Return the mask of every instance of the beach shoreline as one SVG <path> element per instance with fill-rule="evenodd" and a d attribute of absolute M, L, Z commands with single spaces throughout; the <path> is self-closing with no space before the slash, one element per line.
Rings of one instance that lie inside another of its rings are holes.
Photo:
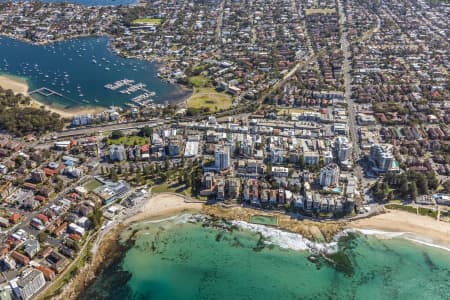
<path fill-rule="evenodd" d="M 123 231 L 131 225 L 142 221 L 160 219 L 184 213 L 193 213 L 201 211 L 203 204 L 185 202 L 185 197 L 172 194 L 161 193 L 150 196 L 138 205 L 134 214 L 115 224 L 101 233 L 98 242 L 98 246 L 93 251 L 91 259 L 63 289 L 59 294 L 52 296 L 52 299 L 58 300 L 77 299 L 84 289 L 88 287 L 95 279 L 98 274 L 118 257 L 125 248 L 120 242 L 120 237 Z"/>
<path fill-rule="evenodd" d="M 39 108 L 44 107 L 44 109 L 58 114 L 64 118 L 70 118 L 76 115 L 85 114 L 93 114 L 98 113 L 106 109 L 102 107 L 88 106 L 90 107 L 82 106 L 68 109 L 62 108 L 52 105 L 47 104 L 36 99 L 29 95 L 29 86 L 25 79 L 22 78 L 4 74 L 0 74 L 0 87 L 6 90 L 10 89 L 16 94 L 22 94 L 25 96 L 30 96 L 31 100 L 29 107 Z"/>
<path fill-rule="evenodd" d="M 369 218 L 361 219 L 349 223 L 348 228 L 356 230 L 366 235 L 373 235 L 382 238 L 390 238 L 394 237 L 407 239 L 413 242 L 447 250 L 450 251 L 450 223 L 439 221 L 427 216 L 422 216 L 407 212 L 395 210 L 386 210 L 386 212 Z"/>
<path fill-rule="evenodd" d="M 275 212 L 270 212 L 237 206 L 231 207 L 225 207 L 217 205 L 209 206 L 202 203 L 195 203 L 187 202 L 185 196 L 169 193 L 160 193 L 149 196 L 129 211 L 127 215 L 101 233 L 97 241 L 98 245 L 93 251 L 91 261 L 82 268 L 79 272 L 54 299 L 77 299 L 83 290 L 90 286 L 100 272 L 117 258 L 119 254 L 111 255 L 111 250 L 124 251 L 124 246 L 120 241 L 121 234 L 132 225 L 144 221 L 160 220 L 185 213 L 198 213 L 228 220 L 238 220 L 248 222 L 249 215 L 276 215 L 280 221 L 277 229 L 297 233 L 308 239 L 318 241 L 322 238 L 324 242 L 332 240 L 346 231 L 355 231 L 367 236 L 371 235 L 382 239 L 401 238 L 415 243 L 450 251 L 450 223 L 439 222 L 429 217 L 415 215 L 407 212 L 389 210 L 385 213 L 356 221 L 341 222 L 335 221 L 319 222 L 308 220 L 298 220 L 287 215 Z"/>

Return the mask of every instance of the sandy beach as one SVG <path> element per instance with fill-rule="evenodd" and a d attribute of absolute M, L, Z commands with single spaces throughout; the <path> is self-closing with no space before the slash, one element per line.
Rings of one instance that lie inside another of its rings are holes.
<path fill-rule="evenodd" d="M 186 212 L 199 212 L 224 219 L 248 221 L 251 215 L 278 215 L 278 228 L 298 233 L 311 240 L 321 240 L 330 241 L 338 233 L 346 229 L 353 229 L 360 230 L 366 234 L 375 234 L 381 238 L 401 237 L 422 243 L 450 249 L 450 223 L 439 222 L 429 217 L 421 216 L 401 211 L 389 210 L 385 213 L 368 218 L 350 222 L 318 222 L 307 220 L 297 220 L 285 214 L 274 212 L 267 212 L 251 208 L 245 208 L 238 206 L 231 207 L 213 206 L 206 206 L 201 203 L 195 203 L 185 202 L 185 197 L 170 193 L 162 193 L 153 195 L 143 200 L 133 209 L 128 212 L 128 216 L 114 224 L 100 236 L 97 245 L 93 247 L 92 259 L 81 270 L 54 299 L 76 299 L 80 292 L 94 280 L 99 271 L 115 259 L 123 250 L 123 246 L 118 242 L 121 232 L 133 223 L 150 219 L 159 219 Z M 366 231 L 371 229 L 370 233 Z"/>
<path fill-rule="evenodd" d="M 358 220 L 350 223 L 348 227 L 358 229 L 367 229 L 398 233 L 405 233 L 403 236 L 408 239 L 428 244 L 432 244 L 450 249 L 450 223 L 435 220 L 429 217 L 417 215 L 406 212 L 394 210 L 387 210 L 386 214 L 381 214 L 370 218 Z"/>
<path fill-rule="evenodd" d="M 4 89 L 11 89 L 15 94 L 19 94 L 20 93 L 26 95 L 28 95 L 28 84 L 24 81 L 10 77 L 0 75 L 0 86 Z"/>
<path fill-rule="evenodd" d="M 169 194 L 164 193 L 160 194 L 157 194 L 146 200 L 142 205 L 138 213 L 124 220 L 123 224 L 126 225 L 142 220 L 173 215 L 184 212 L 193 211 L 200 211 L 203 206 L 201 203 L 191 203 L 185 202 L 185 200 L 182 196 L 178 196 L 174 194 Z"/>
<path fill-rule="evenodd" d="M 64 286 L 58 295 L 53 295 L 52 299 L 59 300 L 77 299 L 81 291 L 88 286 L 95 279 L 98 272 L 117 258 L 124 250 L 124 246 L 118 243 L 121 232 L 131 224 L 143 220 L 155 218 L 161 218 L 185 212 L 193 212 L 200 211 L 204 205 L 197 203 L 187 203 L 183 197 L 172 194 L 163 194 L 154 195 L 146 199 L 135 208 L 139 210 L 110 228 L 101 234 L 99 242 L 94 248 L 90 262 L 84 265 L 78 274 L 70 280 L 70 282 Z"/>
<path fill-rule="evenodd" d="M 33 98 L 32 99 L 30 106 L 37 108 L 44 106 L 45 109 L 58 114 L 62 117 L 66 118 L 70 118 L 75 115 L 84 114 L 92 114 L 100 112 L 106 109 L 105 108 L 99 107 L 82 107 L 67 109 L 57 107 L 43 103 Z M 28 85 L 26 81 L 19 78 L 16 78 L 3 75 L 0 75 L 0 86 L 4 89 L 10 89 L 16 94 L 21 94 L 29 96 L 28 91 Z"/>

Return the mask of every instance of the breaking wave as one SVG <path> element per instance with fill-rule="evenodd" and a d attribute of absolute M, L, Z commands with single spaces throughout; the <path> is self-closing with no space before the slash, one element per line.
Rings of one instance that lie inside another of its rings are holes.
<path fill-rule="evenodd" d="M 300 234 L 289 232 L 283 230 L 270 227 L 264 225 L 248 223 L 244 221 L 235 220 L 230 222 L 231 225 L 235 225 L 241 229 L 260 234 L 264 239 L 265 244 L 278 246 L 283 249 L 289 249 L 297 251 L 309 251 L 315 253 L 319 253 L 330 254 L 338 252 L 338 243 L 339 239 L 346 236 L 350 233 L 359 233 L 368 236 L 374 236 L 379 239 L 385 239 L 400 238 L 423 245 L 448 251 L 450 251 L 450 248 L 442 245 L 436 244 L 433 240 L 410 233 L 406 232 L 393 232 L 371 229 L 346 229 L 334 236 L 333 241 L 326 243 L 321 243 L 312 241 L 304 237 Z M 198 214 L 181 214 L 162 219 L 154 220 L 148 220 L 142 223 L 155 223 L 170 222 L 174 224 L 193 223 L 202 223 L 212 219 L 206 215 Z"/>
<path fill-rule="evenodd" d="M 337 237 L 333 242 L 327 243 L 319 243 L 311 241 L 299 234 L 289 232 L 257 224 L 253 224 L 242 221 L 231 221 L 231 224 L 238 226 L 240 228 L 253 232 L 260 233 L 265 240 L 264 243 L 275 245 L 281 247 L 279 248 L 301 251 L 307 250 L 313 252 L 325 253 L 329 254 L 338 252 L 338 248 Z"/>
<path fill-rule="evenodd" d="M 370 235 L 375 236 L 379 239 L 385 239 L 400 238 L 416 243 L 424 245 L 430 247 L 436 248 L 447 251 L 450 251 L 450 248 L 436 243 L 430 238 L 423 237 L 409 232 L 392 232 L 379 230 L 369 229 L 351 229 L 347 231 L 358 232 L 365 235 Z"/>

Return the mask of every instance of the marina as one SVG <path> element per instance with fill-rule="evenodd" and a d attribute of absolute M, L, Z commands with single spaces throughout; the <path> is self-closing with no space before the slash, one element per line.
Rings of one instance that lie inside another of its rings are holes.
<path fill-rule="evenodd" d="M 129 103 L 126 105 L 132 107 L 136 107 L 135 103 L 136 104 L 141 107 L 153 106 L 153 99 L 148 98 L 155 96 L 156 92 L 150 91 L 146 88 L 146 84 L 140 82 L 135 84 L 136 81 L 125 78 L 126 79 L 119 80 L 113 83 L 107 84 L 104 87 L 109 90 L 116 91 L 122 88 L 125 88 L 119 91 L 121 94 L 125 94 L 130 95 L 137 92 L 142 92 L 144 93 L 132 98 L 131 101 L 133 104 Z"/>

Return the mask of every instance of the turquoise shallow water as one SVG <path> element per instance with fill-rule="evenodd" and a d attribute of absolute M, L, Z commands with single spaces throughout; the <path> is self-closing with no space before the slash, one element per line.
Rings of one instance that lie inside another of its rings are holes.
<path fill-rule="evenodd" d="M 450 299 L 450 293 L 450 258 L 448 252 L 398 239 L 384 240 L 369 236 L 353 234 L 339 241 L 340 253 L 332 257 L 336 261 L 344 262 L 345 272 L 321 259 L 316 264 L 308 261 L 309 252 L 284 249 L 274 245 L 261 246 L 262 242 L 260 234 L 238 229 L 226 232 L 209 226 L 187 223 L 181 224 L 171 221 L 156 224 L 142 223 L 135 226 L 134 242 L 122 257 L 104 270 L 82 296 L 80 299 L 266 299 Z M 124 233 L 129 236 L 133 229 Z"/>
<path fill-rule="evenodd" d="M 108 39 L 104 37 L 94 37 L 69 40 L 43 46 L 32 45 L 24 42 L 8 38 L 0 38 L 0 74 L 7 74 L 22 77 L 28 80 L 30 91 L 43 87 L 51 89 L 64 96 L 52 96 L 46 97 L 36 94 L 32 96 L 47 103 L 70 107 L 85 106 L 102 106 L 107 107 L 113 105 L 120 106 L 144 92 L 135 92 L 130 95 L 120 93 L 120 89 L 114 91 L 104 88 L 105 84 L 111 83 L 125 78 L 146 84 L 147 89 L 156 93 L 153 98 L 156 103 L 173 102 L 182 98 L 183 94 L 177 86 L 163 81 L 157 77 L 157 67 L 154 63 L 140 60 L 123 58 L 111 52 L 108 48 Z"/>

